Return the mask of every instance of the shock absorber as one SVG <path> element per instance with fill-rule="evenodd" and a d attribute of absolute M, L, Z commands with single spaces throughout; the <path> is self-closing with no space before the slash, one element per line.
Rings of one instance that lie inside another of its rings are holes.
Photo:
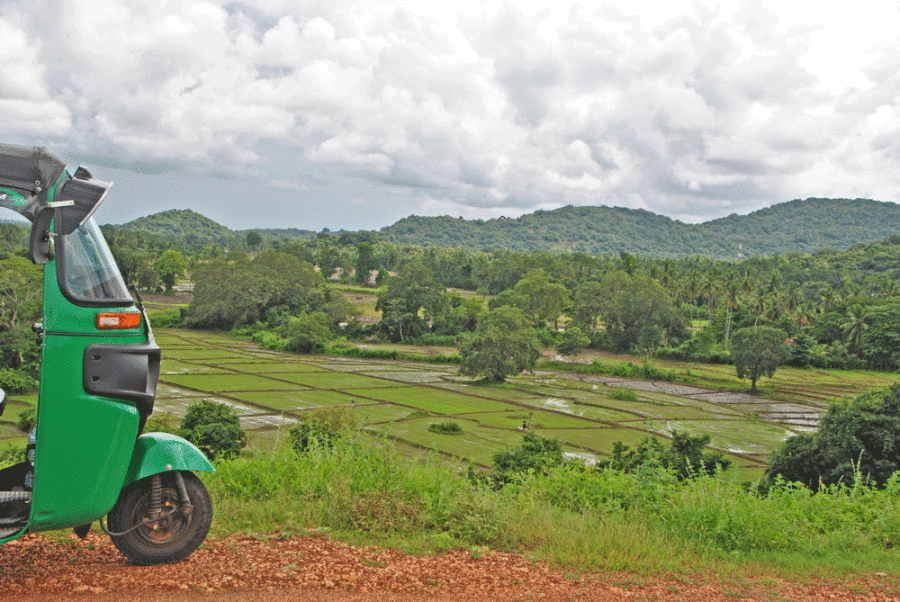
<path fill-rule="evenodd" d="M 159 474 L 155 474 L 151 476 L 151 483 L 149 505 L 149 514 L 151 518 L 155 518 L 160 515 L 161 509 L 162 495 L 161 478 Z"/>

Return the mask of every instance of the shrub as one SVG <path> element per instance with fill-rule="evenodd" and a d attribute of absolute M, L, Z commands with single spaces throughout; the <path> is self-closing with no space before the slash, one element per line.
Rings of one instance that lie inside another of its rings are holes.
<path fill-rule="evenodd" d="M 614 443 L 612 458 L 598 463 L 598 468 L 606 468 L 629 473 L 635 472 L 648 465 L 656 465 L 668 470 L 680 480 L 695 478 L 702 475 L 713 475 L 717 472 L 727 470 L 732 462 L 720 452 L 706 452 L 705 448 L 711 440 L 710 435 L 693 436 L 673 430 L 670 446 L 666 449 L 660 439 L 652 436 L 645 437 L 633 451 L 619 440 Z"/>
<path fill-rule="evenodd" d="M 457 344 L 458 335 L 443 335 L 432 333 L 424 333 L 418 340 L 416 344 L 435 346 L 455 347 Z"/>
<path fill-rule="evenodd" d="M 37 384 L 36 380 L 26 373 L 22 371 L 10 369 L 0 369 L 0 387 L 8 394 L 18 394 L 32 392 L 37 388 Z"/>
<path fill-rule="evenodd" d="M 459 424 L 455 422 L 443 422 L 441 423 L 431 423 L 428 429 L 431 432 L 443 434 L 462 434 L 463 431 Z"/>
<path fill-rule="evenodd" d="M 224 457 L 238 454 L 247 442 L 246 436 L 240 425 L 239 419 L 234 409 L 228 405 L 207 400 L 204 400 L 189 406 L 181 423 L 182 436 L 196 445 L 211 458 Z"/>
<path fill-rule="evenodd" d="M 556 346 L 557 352 L 563 355 L 576 355 L 585 349 L 591 342 L 590 338 L 585 334 L 576 326 L 569 326 L 563 334 L 562 339 Z"/>
<path fill-rule="evenodd" d="M 313 413 L 310 417 L 291 429 L 288 438 L 293 449 L 298 453 L 303 453 L 315 448 L 331 448 L 355 427 L 355 416 L 348 408 L 324 408 Z"/>
<path fill-rule="evenodd" d="M 274 332 L 265 330 L 254 333 L 252 336 L 252 340 L 264 348 L 277 351 L 284 351 L 288 343 L 287 339 Z"/>
<path fill-rule="evenodd" d="M 287 339 L 286 350 L 301 353 L 315 353 L 324 350 L 327 341 L 331 335 L 326 314 L 320 311 L 298 315 L 290 318 L 284 330 L 285 338 Z"/>
<path fill-rule="evenodd" d="M 37 419 L 37 407 L 30 407 L 19 414 L 16 425 L 18 430 L 25 433 L 30 433 L 35 428 Z"/>
<path fill-rule="evenodd" d="M 637 401 L 637 396 L 634 390 L 628 387 L 616 387 L 607 395 L 611 399 L 627 401 Z"/>
<path fill-rule="evenodd" d="M 183 325 L 183 312 L 178 308 L 166 308 L 148 312 L 152 326 L 160 328 L 173 327 L 177 327 Z"/>
<path fill-rule="evenodd" d="M 522 443 L 517 447 L 496 452 L 493 457 L 493 470 L 495 478 L 501 483 L 509 482 L 517 477 L 525 477 L 528 473 L 547 474 L 553 467 L 562 466 L 563 460 L 562 445 L 558 438 L 549 439 L 526 431 L 523 437 Z"/>

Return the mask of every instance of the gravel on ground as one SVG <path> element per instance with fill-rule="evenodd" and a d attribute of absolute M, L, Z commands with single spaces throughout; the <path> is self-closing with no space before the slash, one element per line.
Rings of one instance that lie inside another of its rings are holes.
<path fill-rule="evenodd" d="M 279 602 L 298 599 L 327 602 L 383 601 L 391 602 L 432 601 L 603 601 L 631 600 L 722 602 L 738 599 L 783 601 L 844 600 L 875 602 L 900 600 L 897 580 L 876 574 L 855 583 L 793 583 L 769 576 L 718 578 L 713 575 L 644 576 L 621 573 L 571 573 L 521 555 L 487 550 L 456 550 L 429 556 L 413 556 L 393 549 L 357 546 L 321 537 L 237 536 L 210 539 L 182 563 L 149 567 L 131 565 L 119 554 L 107 536 L 92 531 L 84 541 L 72 536 L 58 541 L 39 535 L 27 535 L 0 547 L 0 600 L 31 600 L 39 602 L 84 601 L 169 601 L 219 600 L 241 602 Z"/>

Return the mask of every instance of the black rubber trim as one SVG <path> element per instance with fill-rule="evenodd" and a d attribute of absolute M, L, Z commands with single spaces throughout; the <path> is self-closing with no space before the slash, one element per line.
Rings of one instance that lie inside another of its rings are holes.
<path fill-rule="evenodd" d="M 135 403 L 141 416 L 147 416 L 152 412 L 160 369 L 161 349 L 152 341 L 141 344 L 94 344 L 86 346 L 84 354 L 83 382 L 85 391 L 91 394 Z"/>
<path fill-rule="evenodd" d="M 126 298 L 88 298 L 76 296 L 70 289 L 66 280 L 65 249 L 65 237 L 62 233 L 56 237 L 56 246 L 55 257 L 57 262 L 56 271 L 58 286 L 64 297 L 75 305 L 82 307 L 126 307 L 133 304 L 134 300 L 130 296 Z M 55 232 L 67 232 L 70 224 L 74 220 L 77 224 L 77 218 L 71 215 L 72 211 L 66 211 L 67 207 L 62 207 L 55 210 L 54 227 Z M 75 230 L 74 226 L 71 231 Z"/>

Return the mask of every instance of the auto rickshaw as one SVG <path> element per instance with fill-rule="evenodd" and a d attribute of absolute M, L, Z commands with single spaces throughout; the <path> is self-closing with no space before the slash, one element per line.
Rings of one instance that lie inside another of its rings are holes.
<path fill-rule="evenodd" d="M 215 470 L 200 449 L 180 437 L 162 433 L 141 433 L 153 408 L 162 357 L 139 297 L 131 297 L 101 232 L 92 216 L 112 185 L 95 179 L 83 166 L 70 175 L 63 162 L 46 149 L 0 144 L 0 204 L 32 222 L 28 258 L 43 267 L 43 323 L 33 326 L 41 343 L 41 363 L 36 427 L 29 437 L 25 461 L 0 471 L 0 545 L 28 532 L 72 528 L 83 537 L 96 520 L 131 563 L 148 565 L 181 561 L 199 547 L 206 537 L 212 520 L 212 503 L 207 489 L 194 472 Z M 0 402 L 0 415 L 6 405 L 5 394 Z"/>

